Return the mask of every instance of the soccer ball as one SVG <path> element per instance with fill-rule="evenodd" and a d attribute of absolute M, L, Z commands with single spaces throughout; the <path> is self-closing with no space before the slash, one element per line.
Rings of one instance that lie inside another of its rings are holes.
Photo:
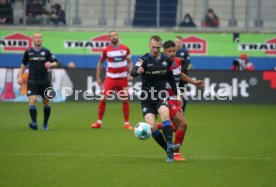
<path fill-rule="evenodd" d="M 151 135 L 152 132 L 151 131 L 150 125 L 144 122 L 140 122 L 137 124 L 136 125 L 134 129 L 134 133 L 136 137 L 140 140 L 144 140 L 148 139 Z"/>

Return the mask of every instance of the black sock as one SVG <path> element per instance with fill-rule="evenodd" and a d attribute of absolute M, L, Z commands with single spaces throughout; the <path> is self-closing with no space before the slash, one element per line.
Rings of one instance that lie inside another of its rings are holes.
<path fill-rule="evenodd" d="M 44 123 L 42 124 L 47 124 L 48 123 L 49 115 L 50 117 L 51 107 L 50 106 L 44 106 Z"/>
<path fill-rule="evenodd" d="M 33 123 L 36 123 L 37 111 L 36 106 L 29 106 L 29 111 L 31 119 Z"/>
<path fill-rule="evenodd" d="M 165 120 L 167 121 L 163 121 L 162 124 L 162 130 L 167 143 L 172 143 L 172 130 L 171 121 L 169 120 Z"/>
<path fill-rule="evenodd" d="M 162 134 L 162 133 L 161 134 L 159 130 L 158 130 L 154 132 L 152 132 L 152 136 L 159 145 L 166 151 L 167 149 L 167 145 L 163 135 Z"/>

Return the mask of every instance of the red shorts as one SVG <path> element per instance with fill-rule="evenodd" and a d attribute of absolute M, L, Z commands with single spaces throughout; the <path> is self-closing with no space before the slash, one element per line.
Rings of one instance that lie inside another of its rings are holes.
<path fill-rule="evenodd" d="M 170 119 L 172 119 L 175 114 L 180 111 L 181 112 L 182 112 L 181 105 L 180 107 L 180 102 L 177 100 L 170 100 L 169 98 L 168 102 L 169 110 Z"/>
<path fill-rule="evenodd" d="M 128 80 L 126 78 L 120 79 L 116 79 L 106 78 L 103 84 L 102 89 L 102 94 L 106 96 L 111 95 L 112 95 L 116 92 L 114 92 L 115 90 L 118 94 L 119 95 L 123 97 L 124 96 L 128 96 Z"/>

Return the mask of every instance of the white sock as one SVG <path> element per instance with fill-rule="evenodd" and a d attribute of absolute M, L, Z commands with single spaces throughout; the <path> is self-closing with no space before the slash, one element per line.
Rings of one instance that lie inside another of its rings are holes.
<path fill-rule="evenodd" d="M 102 124 L 102 120 L 100 120 L 96 121 L 100 124 Z"/>

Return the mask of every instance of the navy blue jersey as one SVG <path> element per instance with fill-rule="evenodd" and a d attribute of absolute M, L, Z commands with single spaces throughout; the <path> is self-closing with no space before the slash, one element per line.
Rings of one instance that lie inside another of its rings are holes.
<path fill-rule="evenodd" d="M 25 51 L 22 61 L 23 64 L 25 65 L 29 65 L 29 76 L 28 81 L 31 82 L 36 83 L 40 83 L 44 82 L 49 81 L 48 72 L 46 68 L 45 67 L 45 63 L 48 62 L 57 62 L 57 60 L 53 54 L 47 49 L 43 47 L 38 50 L 31 48 Z"/>
<path fill-rule="evenodd" d="M 187 70 L 188 67 L 190 63 L 190 55 L 188 50 L 184 48 L 182 48 L 176 51 L 176 57 L 181 58 L 182 62 L 182 68 L 183 70 Z"/>
<path fill-rule="evenodd" d="M 190 60 L 190 57 L 189 52 L 186 48 L 182 47 L 184 48 L 180 48 L 180 49 L 176 51 L 176 57 L 182 58 L 180 59 Z"/>
<path fill-rule="evenodd" d="M 190 58 L 189 51 L 183 47 L 176 51 L 176 57 L 180 58 L 182 62 L 182 69 L 181 67 L 182 72 L 186 74 L 187 76 L 188 74 L 188 67 L 190 63 Z M 185 84 L 187 84 L 187 82 L 182 80 L 180 80 L 179 83 L 179 87 L 184 87 Z"/>
<path fill-rule="evenodd" d="M 142 90 L 147 91 L 147 92 L 153 87 L 157 92 L 161 91 L 166 90 L 166 84 L 168 81 L 176 95 L 177 93 L 177 89 L 172 70 L 172 63 L 171 59 L 167 56 L 163 54 L 162 53 L 158 59 L 153 58 L 149 53 L 147 53 L 138 60 L 133 71 L 131 73 L 132 76 L 138 76 L 137 70 L 140 66 L 144 68 L 144 73 L 141 74 L 142 84 Z"/>

